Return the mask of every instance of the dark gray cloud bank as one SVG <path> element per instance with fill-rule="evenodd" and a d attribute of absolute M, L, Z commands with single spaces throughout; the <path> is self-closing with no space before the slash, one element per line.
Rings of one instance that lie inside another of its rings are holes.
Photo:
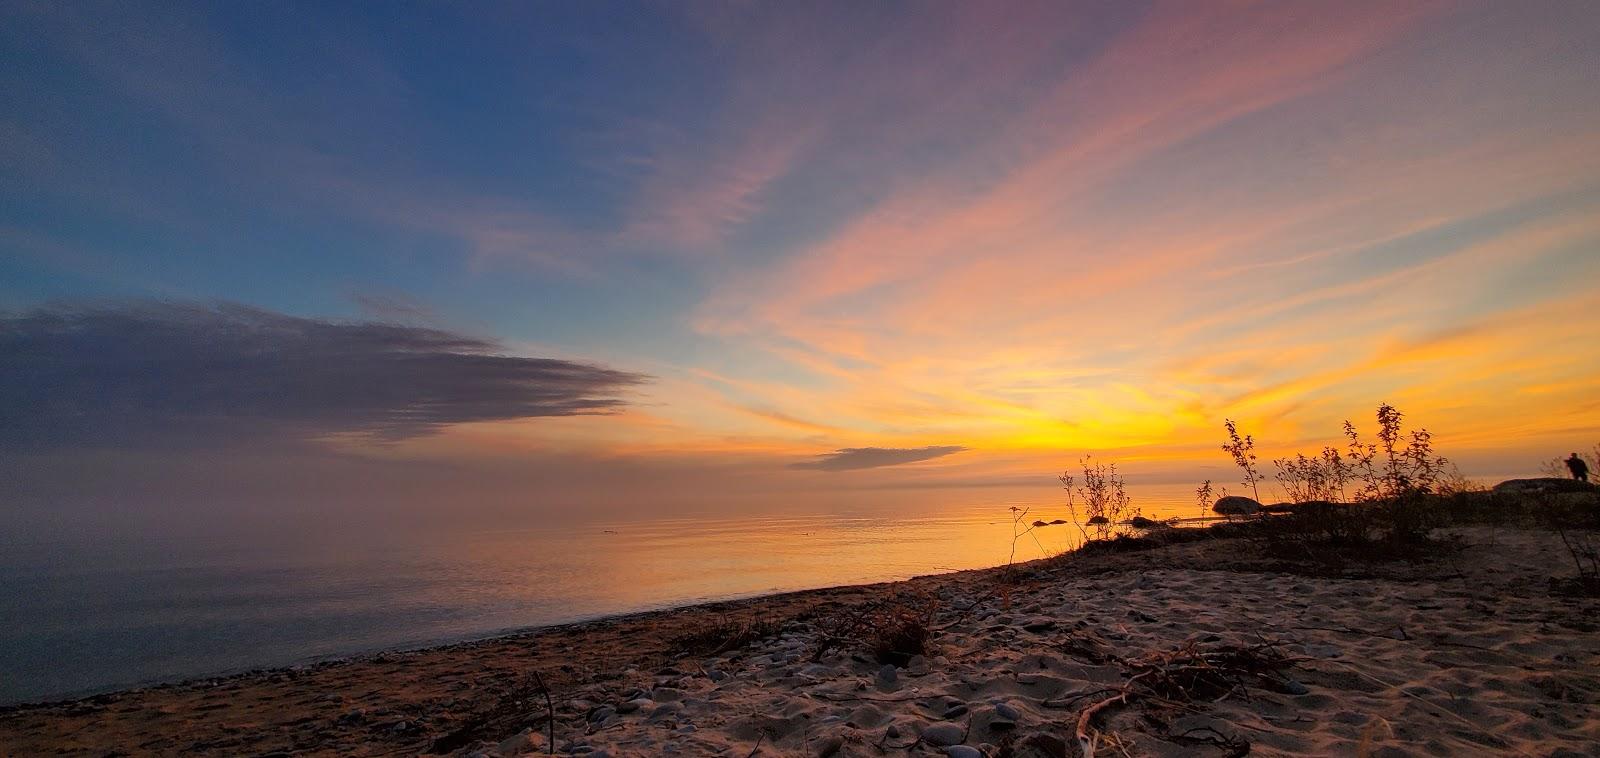
<path fill-rule="evenodd" d="M 921 461 L 945 456 L 967 450 L 962 446 L 930 446 L 917 448 L 882 448 L 878 447 L 846 448 L 818 456 L 813 460 L 792 464 L 793 468 L 835 471 L 885 467 Z"/>
<path fill-rule="evenodd" d="M 438 329 L 382 323 L 329 321 L 292 316 L 240 305 L 143 302 L 53 307 L 0 315 L 0 444 L 15 449 L 71 445 L 198 444 L 268 440 L 304 440 L 335 433 L 357 433 L 392 439 L 422 435 L 448 424 L 604 413 L 623 405 L 623 393 L 646 378 L 640 375 L 573 361 L 505 355 L 495 342 Z"/>

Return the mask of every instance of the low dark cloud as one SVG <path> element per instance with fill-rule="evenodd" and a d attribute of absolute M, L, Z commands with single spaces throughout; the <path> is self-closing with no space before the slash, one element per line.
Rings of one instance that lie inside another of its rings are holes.
<path fill-rule="evenodd" d="M 351 292 L 348 297 L 366 316 L 379 321 L 392 322 L 413 323 L 435 321 L 439 317 L 431 308 L 420 302 L 401 295 L 369 292 Z"/>
<path fill-rule="evenodd" d="M 77 307 L 54 307 L 0 316 L 0 444 L 16 448 L 69 445 L 125 445 L 152 442 L 188 444 L 269 439 L 304 440 L 335 433 L 357 433 L 392 439 L 416 436 L 456 423 L 604 413 L 623 405 L 622 394 L 645 376 L 572 361 L 503 355 L 498 343 L 443 330 L 383 323 L 329 321 L 297 317 L 244 306 L 139 302 Z"/>
<path fill-rule="evenodd" d="M 968 450 L 962 446 L 929 446 L 917 448 L 882 448 L 878 447 L 846 448 L 818 456 L 813 460 L 792 464 L 792 468 L 838 471 L 893 466 L 937 458 Z"/>

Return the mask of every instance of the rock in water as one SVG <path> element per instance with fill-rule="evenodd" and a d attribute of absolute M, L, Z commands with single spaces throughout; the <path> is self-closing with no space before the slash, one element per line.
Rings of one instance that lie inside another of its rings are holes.
<path fill-rule="evenodd" d="M 1262 506 L 1259 502 L 1251 498 L 1240 496 L 1230 495 L 1218 499 L 1211 509 L 1218 514 L 1228 516 L 1247 516 L 1254 515 L 1260 511 Z"/>

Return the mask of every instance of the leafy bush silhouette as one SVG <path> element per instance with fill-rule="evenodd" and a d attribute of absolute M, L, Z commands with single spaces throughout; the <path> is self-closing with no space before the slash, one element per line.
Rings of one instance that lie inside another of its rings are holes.
<path fill-rule="evenodd" d="M 1063 473 L 1059 478 L 1067 494 L 1067 508 L 1085 541 L 1106 540 L 1126 531 L 1127 521 L 1140 515 L 1140 509 L 1133 504 L 1125 489 L 1125 483 L 1115 463 L 1106 464 L 1095 461 L 1092 455 L 1080 458 L 1081 480 L 1070 473 Z M 1080 497 L 1084 508 L 1084 517 L 1080 519 L 1077 508 Z"/>
<path fill-rule="evenodd" d="M 1404 427 L 1404 413 L 1389 403 L 1381 403 L 1376 410 L 1376 442 L 1364 442 L 1352 421 L 1344 421 L 1345 450 L 1328 445 L 1312 456 L 1301 453 L 1274 459 L 1275 477 L 1294 507 L 1287 516 L 1276 517 L 1277 527 L 1264 533 L 1270 538 L 1303 546 L 1309 544 L 1359 546 L 1379 539 L 1396 544 L 1421 543 L 1439 522 L 1439 509 L 1429 496 L 1466 490 L 1469 484 L 1446 458 L 1434 452 L 1432 433 L 1424 427 L 1407 432 Z M 1261 476 L 1255 465 L 1254 436 L 1240 433 L 1236 422 L 1227 418 L 1224 425 L 1228 441 L 1222 446 L 1244 473 L 1244 481 L 1256 494 Z M 1207 485 L 1203 485 L 1197 496 L 1210 494 Z"/>
<path fill-rule="evenodd" d="M 1231 419 L 1225 419 L 1225 428 L 1230 440 L 1221 448 L 1230 455 L 1243 472 L 1243 483 L 1251 488 L 1253 498 L 1259 503 L 1260 499 L 1258 483 L 1262 480 L 1256 465 L 1257 457 L 1254 452 L 1254 441 L 1252 436 L 1247 434 L 1241 437 L 1238 431 L 1236 422 Z"/>

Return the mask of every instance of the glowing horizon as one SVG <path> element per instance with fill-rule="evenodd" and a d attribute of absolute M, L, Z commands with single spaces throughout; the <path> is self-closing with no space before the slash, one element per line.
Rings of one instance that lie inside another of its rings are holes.
<path fill-rule="evenodd" d="M 688 491 L 734 480 L 752 491 L 1039 481 L 1091 452 L 1153 482 L 1216 478 L 1224 417 L 1256 435 L 1266 458 L 1336 443 L 1345 418 L 1366 429 L 1379 402 L 1395 403 L 1471 475 L 1534 474 L 1537 462 L 1600 443 L 1600 342 L 1600 92 L 1594 4 L 1456 6 L 1439 3 L 1159 3 L 1031 4 L 414 8 L 409 12 L 255 8 L 9 7 L 0 37 L 11 101 L 0 120 L 0 304 L 15 335 L 43 340 L 19 324 L 51 307 L 150 308 L 152 300 L 194 308 L 164 322 L 201 335 L 231 334 L 241 322 L 193 303 L 242 303 L 276 334 L 322 335 L 320 324 L 393 324 L 419 332 L 347 336 L 294 371 L 351 356 L 424 349 L 444 369 L 394 401 L 425 417 L 397 424 L 393 407 L 353 411 L 307 389 L 308 405 L 272 405 L 294 420 L 269 441 L 290 461 L 312 448 L 356 467 L 438 465 L 446 479 L 529 463 L 530 473 L 493 480 L 507 490 L 543 487 L 576 503 L 621 465 L 642 478 L 638 490 Z M 10 444 L 35 460 L 27 490 L 42 503 L 70 488 L 37 472 L 82 464 L 107 491 L 136 476 L 103 462 L 106 443 Z M 365 367 L 339 379 L 339 393 L 394 375 Z M 466 357 L 437 346 L 438 333 L 476 340 Z M 502 397 L 513 382 L 541 382 L 539 400 Z M 552 360 L 483 369 L 482 354 Z M 175 461 L 178 444 L 129 454 Z M 201 410 L 228 422 L 232 399 Z"/>

